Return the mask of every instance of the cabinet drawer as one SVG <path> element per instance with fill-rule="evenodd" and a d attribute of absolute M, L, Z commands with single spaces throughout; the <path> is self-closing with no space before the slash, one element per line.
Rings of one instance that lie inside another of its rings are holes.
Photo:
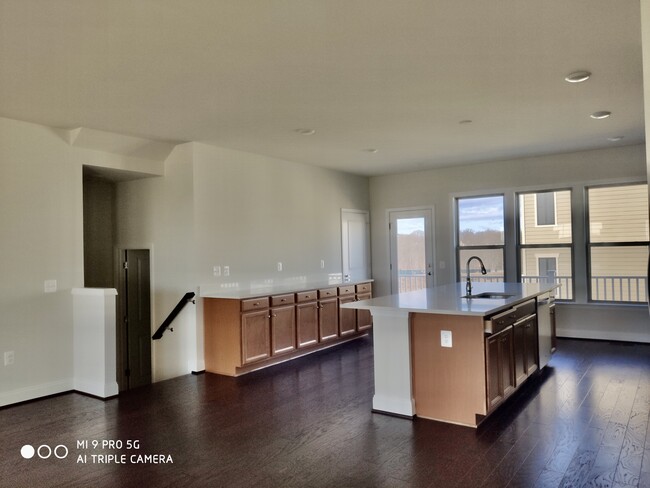
<path fill-rule="evenodd" d="M 522 318 L 536 313 L 536 300 L 529 300 L 529 301 L 519 304 L 514 307 L 515 312 L 516 320 L 518 320 Z"/>
<path fill-rule="evenodd" d="M 305 302 L 312 301 L 317 299 L 317 294 L 316 290 L 312 290 L 310 291 L 300 292 L 296 293 L 296 302 L 300 303 Z"/>
<path fill-rule="evenodd" d="M 318 290 L 318 297 L 321 298 L 329 298 L 336 297 L 337 295 L 337 288 L 324 288 L 326 289 L 322 289 Z"/>
<path fill-rule="evenodd" d="M 504 311 L 484 321 L 485 329 L 485 333 L 495 334 L 515 323 L 517 320 L 516 310 L 513 308 Z"/>
<path fill-rule="evenodd" d="M 355 293 L 355 288 L 354 284 L 349 286 L 342 286 L 338 288 L 338 292 L 339 296 L 351 295 Z"/>
<path fill-rule="evenodd" d="M 372 289 L 372 287 L 371 283 L 362 283 L 356 285 L 356 293 L 370 293 Z"/>
<path fill-rule="evenodd" d="M 269 297 L 262 297 L 258 298 L 248 299 L 241 301 L 241 310 L 246 311 L 262 309 L 269 307 Z"/>
<path fill-rule="evenodd" d="M 276 306 L 292 304 L 295 302 L 295 298 L 294 294 L 283 294 L 285 295 L 280 295 L 272 296 L 271 299 L 271 306 Z"/>

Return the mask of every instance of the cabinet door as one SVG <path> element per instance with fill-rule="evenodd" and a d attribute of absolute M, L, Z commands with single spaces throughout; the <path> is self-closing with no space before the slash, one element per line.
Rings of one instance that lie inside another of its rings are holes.
<path fill-rule="evenodd" d="M 276 355 L 290 352 L 296 349 L 296 328 L 295 309 L 293 305 L 271 308 L 271 354 Z"/>
<path fill-rule="evenodd" d="M 515 391 L 514 363 L 514 352 L 513 335 L 511 331 L 504 331 L 503 335 L 499 340 L 500 347 L 499 352 L 501 360 L 501 381 L 503 397 L 506 398 Z"/>
<path fill-rule="evenodd" d="M 242 363 L 247 364 L 268 358 L 270 355 L 270 331 L 269 310 L 258 311 L 243 313 L 241 317 L 242 351 Z"/>
<path fill-rule="evenodd" d="M 337 298 L 319 300 L 319 335 L 320 341 L 324 341 L 336 339 L 338 336 L 338 305 Z"/>
<path fill-rule="evenodd" d="M 340 336 L 344 336 L 356 333 L 357 311 L 353 309 L 339 308 L 339 326 Z M 355 295 L 351 295 L 349 296 L 344 296 L 339 298 L 339 305 L 347 303 L 351 303 L 355 301 Z"/>
<path fill-rule="evenodd" d="M 357 309 L 357 330 L 362 331 L 368 329 L 372 327 L 372 316 L 369 310 Z M 368 300 L 372 298 L 372 293 L 363 293 L 356 296 L 358 301 L 363 300 Z"/>
<path fill-rule="evenodd" d="M 500 386 L 500 371 L 499 360 L 500 356 L 499 351 L 499 333 L 486 338 L 486 373 L 488 408 L 490 410 L 498 405 L 503 399 L 502 392 Z"/>
<path fill-rule="evenodd" d="M 300 348 L 316 344 L 318 341 L 318 307 L 317 302 L 309 302 L 307 303 L 300 303 L 296 305 L 296 316 L 297 338 L 297 347 Z"/>
<path fill-rule="evenodd" d="M 524 326 L 525 336 L 525 362 L 527 375 L 530 375 L 538 369 L 538 354 L 539 350 L 538 345 L 538 333 L 536 317 L 534 316 L 527 320 Z"/>
<path fill-rule="evenodd" d="M 488 410 L 492 410 L 514 391 L 513 333 L 512 326 L 496 334 L 489 336 L 486 340 L 486 373 Z"/>
<path fill-rule="evenodd" d="M 513 329 L 514 368 L 515 382 L 517 387 L 525 381 L 528 375 L 528 370 L 526 362 L 526 327 L 527 321 L 521 321 L 514 324 Z"/>

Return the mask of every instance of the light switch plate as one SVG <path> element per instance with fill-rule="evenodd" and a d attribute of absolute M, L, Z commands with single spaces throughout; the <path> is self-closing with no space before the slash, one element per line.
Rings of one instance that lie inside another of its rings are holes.
<path fill-rule="evenodd" d="M 451 348 L 452 346 L 452 332 L 447 330 L 441 330 L 441 347 L 446 347 Z"/>
<path fill-rule="evenodd" d="M 44 283 L 44 292 L 47 293 L 53 293 L 57 291 L 57 280 L 45 280 Z"/>

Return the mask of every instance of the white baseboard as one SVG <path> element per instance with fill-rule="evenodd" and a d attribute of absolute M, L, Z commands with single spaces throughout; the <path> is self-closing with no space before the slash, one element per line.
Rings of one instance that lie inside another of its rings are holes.
<path fill-rule="evenodd" d="M 107 383 L 96 383 L 98 382 L 80 380 L 76 379 L 74 382 L 74 390 L 83 393 L 89 394 L 101 398 L 108 398 L 119 394 L 117 382 Z"/>
<path fill-rule="evenodd" d="M 5 406 L 35 399 L 42 397 L 74 390 L 73 382 L 72 378 L 60 381 L 31 386 L 5 392 L 0 392 L 0 406 Z"/>

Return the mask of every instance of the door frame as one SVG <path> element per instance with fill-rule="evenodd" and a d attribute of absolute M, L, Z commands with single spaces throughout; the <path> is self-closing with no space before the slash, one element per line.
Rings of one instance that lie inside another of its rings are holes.
<path fill-rule="evenodd" d="M 365 216 L 366 220 L 366 249 L 365 249 L 368 272 L 368 276 L 363 278 L 370 278 L 372 274 L 371 247 L 370 237 L 371 239 L 370 218 L 370 212 L 367 210 L 341 208 L 341 262 L 342 279 L 345 281 L 345 254 L 347 250 L 345 245 L 346 243 L 343 230 L 344 216 L 346 213 L 351 214 L 357 214 Z"/>
<path fill-rule="evenodd" d="M 388 230 L 388 247 L 389 279 L 391 294 L 398 293 L 393 279 L 394 249 L 391 226 L 391 214 L 395 213 L 420 212 L 429 212 L 430 228 L 427 237 L 425 228 L 425 246 L 428 244 L 431 254 L 427 257 L 431 260 L 427 265 L 430 269 L 431 274 L 426 277 L 427 287 L 431 287 L 436 286 L 437 280 L 437 275 L 435 267 L 436 260 L 435 237 L 435 210 L 433 205 L 428 206 L 421 206 L 397 208 L 390 208 L 386 210 L 386 227 Z"/>

